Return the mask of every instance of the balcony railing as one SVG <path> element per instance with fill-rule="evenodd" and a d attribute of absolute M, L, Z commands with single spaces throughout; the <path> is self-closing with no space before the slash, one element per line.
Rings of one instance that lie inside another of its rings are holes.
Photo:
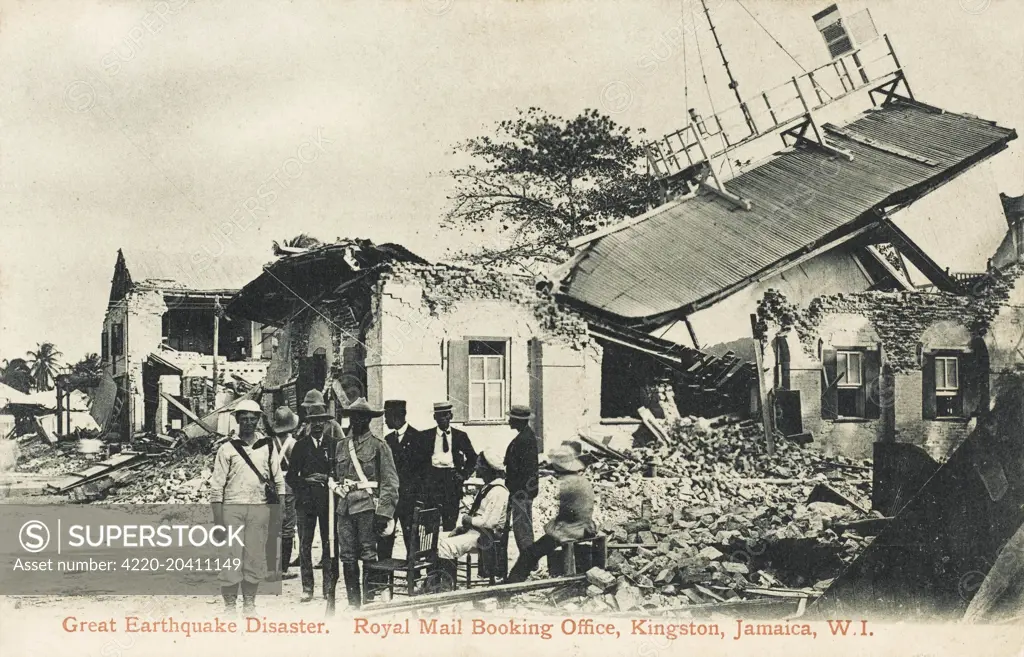
<path fill-rule="evenodd" d="M 762 136 L 793 126 L 806 118 L 810 112 L 824 107 L 866 88 L 874 89 L 902 78 L 902 70 L 887 35 L 882 35 L 857 49 L 830 62 L 714 115 L 696 118 L 683 128 L 645 146 L 652 174 L 661 180 L 687 170 L 707 159 L 713 159 Z"/>

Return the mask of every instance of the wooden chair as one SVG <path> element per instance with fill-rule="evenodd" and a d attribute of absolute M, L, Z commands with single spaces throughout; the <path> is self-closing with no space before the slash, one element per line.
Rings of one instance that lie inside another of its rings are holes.
<path fill-rule="evenodd" d="M 391 558 L 371 563 L 364 568 L 363 583 L 364 598 L 368 598 L 379 591 L 387 590 L 393 598 L 396 592 L 396 582 L 402 586 L 397 591 L 411 596 L 415 594 L 417 584 L 427 582 L 438 560 L 438 543 L 440 534 L 441 518 L 440 508 L 426 509 L 417 508 L 414 512 L 411 528 L 411 539 L 406 559 Z M 370 574 L 378 576 L 371 581 Z"/>
<path fill-rule="evenodd" d="M 605 568 L 607 559 L 607 539 L 605 535 L 598 534 L 594 536 L 563 543 L 548 557 L 548 569 L 550 577 L 570 576 L 585 572 L 593 567 Z"/>
<path fill-rule="evenodd" d="M 489 546 L 467 553 L 464 562 L 464 571 L 466 587 L 471 589 L 473 585 L 480 585 L 484 584 L 495 585 L 498 581 L 506 578 L 509 570 L 508 547 L 509 536 L 512 532 L 511 521 L 511 503 L 506 511 L 504 528 L 494 533 L 494 539 Z"/>

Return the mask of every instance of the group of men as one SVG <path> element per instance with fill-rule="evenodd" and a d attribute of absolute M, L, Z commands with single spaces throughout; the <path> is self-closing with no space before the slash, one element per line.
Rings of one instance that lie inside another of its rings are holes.
<path fill-rule="evenodd" d="M 332 596 L 339 574 L 343 574 L 349 605 L 357 608 L 362 602 L 362 580 L 370 563 L 392 557 L 398 526 L 409 551 L 416 508 L 438 508 L 444 533 L 438 543 L 438 573 L 454 581 L 457 561 L 467 553 L 487 545 L 510 522 L 521 555 L 509 578 L 525 579 L 541 557 L 551 551 L 560 539 L 558 527 L 545 526 L 545 536 L 534 544 L 532 506 L 538 490 L 538 442 L 529 424 L 532 414 L 528 406 L 512 405 L 507 420 L 516 434 L 504 454 L 475 451 L 467 433 L 451 426 L 452 404 L 446 401 L 433 404 L 434 428 L 420 431 L 407 424 L 405 400 L 387 400 L 383 409 L 373 409 L 363 397 L 338 411 L 349 423 L 347 432 L 329 411 L 320 392 L 313 389 L 303 399 L 303 422 L 287 407 L 278 408 L 266 423 L 272 438 L 266 438 L 258 428 L 261 413 L 257 403 L 243 400 L 235 409 L 240 435 L 220 446 L 214 465 L 214 520 L 224 520 L 224 505 L 229 502 L 252 503 L 262 496 L 267 503 L 276 489 L 283 514 L 280 536 L 270 536 L 267 544 L 280 542 L 280 553 L 262 568 L 254 562 L 224 585 L 223 592 L 228 609 L 233 609 L 240 583 L 247 611 L 251 611 L 258 582 L 263 578 L 291 578 L 289 566 L 300 565 L 303 603 L 314 599 L 314 569 L 323 568 L 323 596 Z M 562 478 L 559 515 L 552 522 L 574 535 L 592 532 L 593 491 L 578 473 L 583 468 L 577 453 L 563 445 L 548 455 L 549 465 Z M 467 514 L 459 515 L 465 482 L 474 472 L 483 482 Z M 334 555 L 329 554 L 329 496 L 334 501 L 336 538 Z M 318 528 L 324 549 L 319 566 L 312 564 L 312 545 Z M 370 432 L 370 421 L 383 415 L 388 432 L 382 439 Z M 292 561 L 294 527 L 298 527 L 299 557 Z M 277 553 L 269 548 L 264 556 Z"/>

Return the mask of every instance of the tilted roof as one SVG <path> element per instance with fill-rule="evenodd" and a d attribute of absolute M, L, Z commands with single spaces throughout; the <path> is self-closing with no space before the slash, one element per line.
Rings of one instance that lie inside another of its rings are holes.
<path fill-rule="evenodd" d="M 975 163 L 1003 149 L 1017 133 L 976 117 L 945 112 L 919 103 L 897 101 L 866 113 L 844 127 L 825 126 L 829 143 L 854 154 L 852 162 L 812 146 L 799 146 L 726 182 L 729 192 L 753 202 L 751 211 L 732 208 L 729 203 L 704 190 L 689 199 L 663 205 L 638 222 L 587 243 L 577 255 L 576 263 L 562 282 L 561 293 L 587 306 L 628 319 L 648 319 L 696 304 L 767 271 L 790 256 L 826 243 L 878 219 L 877 210 L 911 201 Z"/>

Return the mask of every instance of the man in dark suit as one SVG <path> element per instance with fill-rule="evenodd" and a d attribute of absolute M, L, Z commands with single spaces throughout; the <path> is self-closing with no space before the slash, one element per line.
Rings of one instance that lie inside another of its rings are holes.
<path fill-rule="evenodd" d="M 509 411 L 509 426 L 518 433 L 509 445 L 505 454 L 506 484 L 509 489 L 512 527 L 520 553 L 534 543 L 532 512 L 532 505 L 538 491 L 538 441 L 529 423 L 534 414 L 528 406 L 514 404 Z"/>
<path fill-rule="evenodd" d="M 423 438 L 420 432 L 406 422 L 406 402 L 402 400 L 386 400 L 384 404 L 384 419 L 389 431 L 385 437 L 385 441 L 391 450 L 395 463 L 400 485 L 398 501 L 395 516 L 402 530 L 403 539 L 408 550 L 410 542 L 413 513 L 416 503 L 424 501 L 422 486 L 424 477 L 431 464 L 431 444 Z M 378 557 L 381 561 L 392 557 L 395 539 L 395 533 L 378 539 Z"/>
<path fill-rule="evenodd" d="M 326 484 L 330 467 L 330 457 L 342 432 L 341 426 L 328 411 L 317 391 L 312 391 L 303 405 L 306 413 L 304 426 L 300 430 L 299 438 L 292 451 L 290 464 L 285 479 L 295 495 L 296 518 L 299 537 L 300 570 L 303 592 L 300 602 L 312 601 L 314 593 L 314 581 L 312 557 L 312 544 L 318 524 L 323 549 L 321 563 L 324 568 L 323 594 L 327 594 L 333 572 L 331 558 L 327 551 L 329 526 Z"/>
<path fill-rule="evenodd" d="M 434 403 L 434 419 L 438 426 L 424 432 L 422 437 L 430 447 L 430 466 L 427 472 L 427 479 L 424 486 L 428 504 L 438 507 L 441 511 L 443 530 L 452 531 L 455 527 L 463 491 L 463 483 L 472 474 L 477 455 L 466 433 L 450 426 L 453 415 L 451 402 Z"/>

